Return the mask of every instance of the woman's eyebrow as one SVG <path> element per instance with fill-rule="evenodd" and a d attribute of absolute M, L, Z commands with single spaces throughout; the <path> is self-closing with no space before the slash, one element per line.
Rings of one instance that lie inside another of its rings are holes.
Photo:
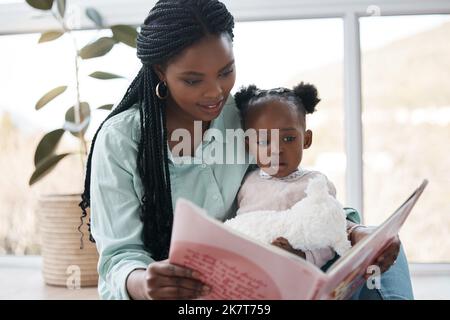
<path fill-rule="evenodd" d="M 180 75 L 188 75 L 201 76 L 205 76 L 203 75 L 205 74 L 194 71 L 188 71 L 180 73 Z M 218 73 L 219 73 L 223 71 L 231 66 L 235 63 L 235 60 L 233 60 L 230 62 L 222 68 L 220 69 Z"/>

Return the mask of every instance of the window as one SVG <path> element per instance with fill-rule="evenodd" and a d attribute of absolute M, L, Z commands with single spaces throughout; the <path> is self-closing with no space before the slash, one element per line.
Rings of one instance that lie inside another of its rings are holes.
<path fill-rule="evenodd" d="M 62 127 L 65 112 L 75 99 L 73 53 L 70 38 L 37 45 L 39 34 L 0 36 L 1 48 L 15 48 L 1 52 L 0 67 L 4 71 L 0 77 L 0 86 L 5 89 L 1 101 L 3 116 L 2 133 L 8 132 L 13 139 L 6 139 L 0 156 L 2 160 L 1 173 L 4 178 L 0 183 L 1 193 L 1 221 L 8 221 L 0 231 L 0 246 L 5 251 L 19 253 L 36 253 L 38 240 L 33 205 L 39 194 L 59 190 L 65 193 L 80 193 L 83 186 L 81 160 L 75 156 L 62 160 L 51 174 L 30 189 L 27 182 L 33 171 L 32 161 L 35 148 L 45 132 Z M 313 146 L 305 153 L 302 165 L 322 171 L 335 183 L 341 201 L 345 200 L 345 156 L 343 142 L 342 79 L 342 48 L 343 44 L 342 23 L 340 19 L 317 19 L 281 21 L 237 23 L 235 31 L 235 52 L 237 68 L 237 80 L 234 92 L 242 85 L 254 83 L 263 88 L 283 86 L 291 87 L 300 81 L 310 82 L 317 86 L 322 100 L 318 106 L 318 111 L 309 117 L 308 125 L 314 132 Z M 119 44 L 105 57 L 82 61 L 80 66 L 81 84 L 81 100 L 89 102 L 92 110 L 104 104 L 118 102 L 141 66 L 133 49 Z M 65 84 L 72 85 L 65 94 L 38 111 L 34 110 L 35 103 L 44 93 L 53 88 Z M 110 72 L 125 76 L 125 80 L 100 81 L 90 78 L 89 74 L 97 70 Z M 87 138 L 93 137 L 94 130 L 105 116 L 106 111 L 95 111 Z M 80 45 L 87 43 L 96 35 L 96 31 L 82 31 L 75 34 Z M 60 147 L 59 152 L 77 148 L 77 140 L 67 135 Z"/>
<path fill-rule="evenodd" d="M 362 70 L 364 177 L 364 204 L 366 224 L 378 224 L 389 215 L 424 177 L 431 181 L 401 233 L 410 262 L 449 262 L 450 226 L 448 192 L 450 188 L 448 139 L 450 128 L 450 99 L 448 88 L 450 71 L 450 15 L 419 16 L 360 17 Z M 321 4 L 303 6 L 295 1 L 285 1 L 291 5 L 269 13 L 271 1 L 264 1 L 264 6 L 259 2 L 251 9 L 237 6 L 236 15 L 247 20 L 297 18 L 315 18 L 297 20 L 237 22 L 235 32 L 235 48 L 237 80 L 234 92 L 242 85 L 254 83 L 260 87 L 291 86 L 300 81 L 311 82 L 318 87 L 321 100 L 317 112 L 308 117 L 308 125 L 314 132 L 313 146 L 304 153 L 303 166 L 323 171 L 335 183 L 340 201 L 346 204 L 345 173 L 347 169 L 344 142 L 343 83 L 343 20 L 339 18 L 315 19 L 319 17 L 346 17 L 361 13 L 361 8 L 346 1 L 338 1 L 336 6 L 325 7 Z M 73 103 L 75 93 L 70 90 L 40 111 L 34 111 L 35 102 L 48 90 L 63 84 L 73 84 L 73 63 L 68 39 L 37 45 L 38 34 L 0 36 L 0 87 L 2 91 L 0 98 L 0 171 L 0 253 L 34 253 L 38 242 L 33 209 L 33 203 L 39 194 L 58 189 L 68 192 L 80 192 L 82 188 L 80 161 L 76 156 L 60 163 L 54 172 L 38 185 L 30 189 L 27 182 L 33 170 L 33 152 L 43 134 L 62 125 L 65 110 Z M 81 97 L 91 104 L 91 109 L 107 103 L 117 103 L 141 66 L 132 48 L 121 45 L 114 48 L 106 57 L 82 62 L 80 70 L 82 78 Z M 449 12 L 450 8 L 442 2 L 385 2 L 381 8 L 382 14 L 407 14 L 423 12 Z M 88 74 L 98 70 L 124 75 L 124 80 L 99 81 L 89 78 Z M 87 137 L 92 137 L 93 131 L 106 115 L 106 111 L 95 111 Z M 96 31 L 79 31 L 76 40 L 81 44 L 86 43 L 96 35 Z M 76 140 L 68 135 L 59 152 L 76 147 Z M 136 24 L 141 23 L 143 8 L 148 9 L 148 3 L 136 9 Z M 14 23 L 22 13 L 18 9 L 7 16 Z M 120 5 L 111 14 L 123 15 Z M 69 174 L 65 179 L 59 179 L 61 174 Z"/>
<path fill-rule="evenodd" d="M 307 117 L 307 125 L 313 132 L 313 143 L 309 150 L 305 150 L 301 166 L 321 171 L 336 185 L 338 199 L 345 203 L 345 155 L 343 130 L 343 83 L 342 79 L 343 55 L 343 27 L 341 19 L 305 19 L 299 20 L 268 21 L 260 22 L 241 22 L 236 24 L 235 33 L 234 49 L 236 59 L 237 79 L 234 91 L 243 85 L 255 84 L 259 87 L 264 89 L 283 86 L 290 87 L 302 81 L 314 84 L 318 89 L 321 101 L 317 106 L 317 111 Z"/>
<path fill-rule="evenodd" d="M 449 192 L 450 188 L 450 150 L 448 146 L 448 140 L 450 136 L 450 93 L 448 89 L 450 80 L 450 15 L 435 15 L 431 16 L 405 16 L 361 18 L 363 123 L 364 143 L 364 198 L 365 218 L 367 224 L 380 224 L 420 182 L 424 178 L 429 178 L 429 185 L 415 207 L 400 234 L 410 262 L 450 262 L 450 214 Z"/>

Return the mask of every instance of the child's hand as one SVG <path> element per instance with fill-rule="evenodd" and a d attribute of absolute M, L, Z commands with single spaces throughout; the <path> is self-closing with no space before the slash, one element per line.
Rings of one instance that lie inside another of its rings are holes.
<path fill-rule="evenodd" d="M 376 259 L 373 263 L 379 267 L 382 274 L 389 269 L 395 262 L 398 256 L 400 248 L 401 243 L 397 234 L 383 251 Z M 371 227 L 360 227 L 352 231 L 351 238 L 352 246 L 374 231 L 375 229 Z"/>
<path fill-rule="evenodd" d="M 272 241 L 272 245 L 274 245 L 278 247 L 296 255 L 302 258 L 306 259 L 305 253 L 301 250 L 294 249 L 290 244 L 288 240 L 283 237 L 279 237 Z"/>
<path fill-rule="evenodd" d="M 199 279 L 199 274 L 198 274 L 190 269 L 168 263 L 168 259 L 163 261 L 155 262 L 150 264 L 145 272 L 144 283 L 144 292 L 147 299 L 195 299 L 208 294 L 210 292 L 210 288 L 203 284 Z"/>

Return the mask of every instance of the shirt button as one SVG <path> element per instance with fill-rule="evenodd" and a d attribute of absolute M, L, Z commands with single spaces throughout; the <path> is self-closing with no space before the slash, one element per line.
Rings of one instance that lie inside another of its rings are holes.
<path fill-rule="evenodd" d="M 219 196 L 218 195 L 214 195 L 213 198 L 214 200 L 218 200 L 219 198 Z"/>

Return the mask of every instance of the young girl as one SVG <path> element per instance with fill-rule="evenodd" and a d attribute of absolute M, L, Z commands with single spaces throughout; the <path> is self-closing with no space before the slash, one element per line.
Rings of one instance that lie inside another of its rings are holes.
<path fill-rule="evenodd" d="M 264 210 L 282 211 L 289 209 L 296 203 L 306 197 L 305 191 L 310 179 L 323 174 L 319 172 L 305 170 L 300 167 L 304 149 L 308 149 L 312 143 L 312 131 L 306 128 L 306 114 L 314 113 L 316 105 L 319 101 L 317 90 L 314 86 L 303 82 L 291 89 L 281 88 L 266 90 L 261 90 L 252 85 L 237 92 L 235 96 L 236 105 L 240 109 L 244 130 L 252 129 L 256 131 L 257 139 L 246 139 L 249 151 L 256 159 L 259 169 L 251 171 L 246 175 L 244 182 L 238 194 L 238 215 L 253 211 Z M 286 239 L 279 237 L 273 244 L 293 252 L 320 267 L 324 265 L 336 255 L 330 247 L 312 251 L 293 250 Z M 336 193 L 334 185 L 327 180 L 330 194 L 335 197 Z M 277 133 L 275 139 L 271 134 L 271 130 Z"/>

